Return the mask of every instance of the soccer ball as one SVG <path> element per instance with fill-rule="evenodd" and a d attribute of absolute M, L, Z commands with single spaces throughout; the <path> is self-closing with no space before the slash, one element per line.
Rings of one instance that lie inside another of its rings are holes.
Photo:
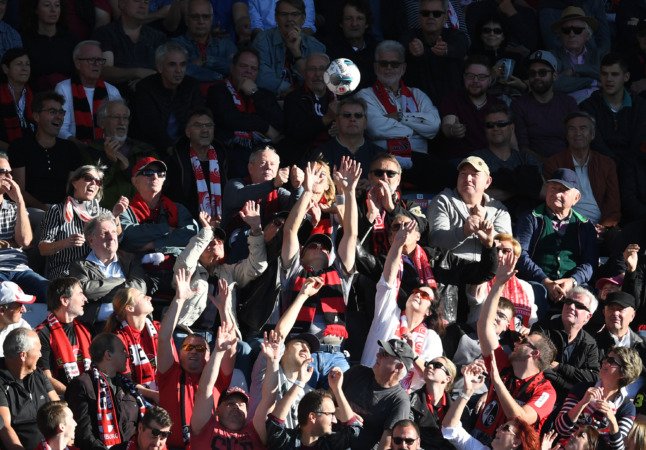
<path fill-rule="evenodd" d="M 344 95 L 352 92 L 356 89 L 360 82 L 361 77 L 359 68 L 351 60 L 344 58 L 340 58 L 331 62 L 324 74 L 324 81 L 329 90 L 337 95 Z"/>

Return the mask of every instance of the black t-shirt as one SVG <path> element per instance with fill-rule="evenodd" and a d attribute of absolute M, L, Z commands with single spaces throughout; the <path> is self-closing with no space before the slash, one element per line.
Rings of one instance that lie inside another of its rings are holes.
<path fill-rule="evenodd" d="M 38 335 L 41 343 L 41 357 L 36 364 L 43 370 L 51 370 L 54 377 L 59 381 L 67 385 L 67 381 L 63 372 L 58 372 L 55 360 L 55 356 L 51 348 L 50 341 L 51 331 L 49 327 L 45 326 L 38 331 Z M 61 326 L 72 346 L 77 345 L 77 338 L 76 336 L 73 322 L 69 323 L 61 323 Z"/>

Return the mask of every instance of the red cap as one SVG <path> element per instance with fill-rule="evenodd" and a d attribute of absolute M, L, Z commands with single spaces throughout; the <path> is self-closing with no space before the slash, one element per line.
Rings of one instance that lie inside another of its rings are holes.
<path fill-rule="evenodd" d="M 132 177 L 136 176 L 139 171 L 145 168 L 150 165 L 155 164 L 162 166 L 163 170 L 167 172 L 167 167 L 164 162 L 153 157 L 144 157 L 146 158 L 139 159 L 134 166 L 131 173 Z"/>

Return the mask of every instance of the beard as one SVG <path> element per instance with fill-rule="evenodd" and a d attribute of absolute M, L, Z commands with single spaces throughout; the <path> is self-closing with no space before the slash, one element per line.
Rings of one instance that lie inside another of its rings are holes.
<path fill-rule="evenodd" d="M 553 82 L 549 82 L 540 81 L 536 82 L 530 82 L 531 91 L 537 94 L 542 95 L 549 91 L 552 88 Z"/>

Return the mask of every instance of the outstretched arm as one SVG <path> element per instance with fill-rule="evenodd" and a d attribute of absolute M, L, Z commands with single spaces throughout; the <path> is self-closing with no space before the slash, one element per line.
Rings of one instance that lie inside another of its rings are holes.
<path fill-rule="evenodd" d="M 176 294 L 168 309 L 165 314 L 160 326 L 158 345 L 157 362 L 157 369 L 158 373 L 164 373 L 169 370 L 175 360 L 173 353 L 173 333 L 178 321 L 180 312 L 186 300 L 194 295 L 190 287 L 190 283 L 191 275 L 187 269 L 181 268 L 176 271 L 174 276 L 176 287 Z"/>
<path fill-rule="evenodd" d="M 345 209 L 343 215 L 343 236 L 339 244 L 338 253 L 346 272 L 350 273 L 354 268 L 355 262 L 358 231 L 358 211 L 356 199 L 356 186 L 361 175 L 362 171 L 360 163 L 356 161 L 344 156 L 341 161 L 341 167 L 334 173 L 334 177 L 337 184 L 341 186 L 343 194 L 345 198 Z"/>
<path fill-rule="evenodd" d="M 342 389 L 343 379 L 343 371 L 338 367 L 332 368 L 328 374 L 328 383 L 338 405 L 336 412 L 337 419 L 341 422 L 346 423 L 350 421 L 355 415 Z"/>
<path fill-rule="evenodd" d="M 294 325 L 301 308 L 306 300 L 317 293 L 323 285 L 323 279 L 320 277 L 309 277 L 303 284 L 299 293 L 296 298 L 281 317 L 276 325 L 275 330 L 279 337 L 283 339 L 287 336 Z"/>
<path fill-rule="evenodd" d="M 395 235 L 389 250 L 384 264 L 383 277 L 386 283 L 391 286 L 395 284 L 400 267 L 403 248 L 410 234 L 415 231 L 416 221 L 411 219 L 410 221 L 402 225 Z"/>
<path fill-rule="evenodd" d="M 262 387 L 261 400 L 254 414 L 253 421 L 254 427 L 262 442 L 266 444 L 267 436 L 267 432 L 265 423 L 268 414 L 274 406 L 276 394 L 278 389 L 278 375 L 280 359 L 281 355 L 280 350 L 283 340 L 273 329 L 269 334 L 265 333 L 262 345 L 262 351 L 265 357 L 266 363 L 266 369 L 265 376 Z"/>

